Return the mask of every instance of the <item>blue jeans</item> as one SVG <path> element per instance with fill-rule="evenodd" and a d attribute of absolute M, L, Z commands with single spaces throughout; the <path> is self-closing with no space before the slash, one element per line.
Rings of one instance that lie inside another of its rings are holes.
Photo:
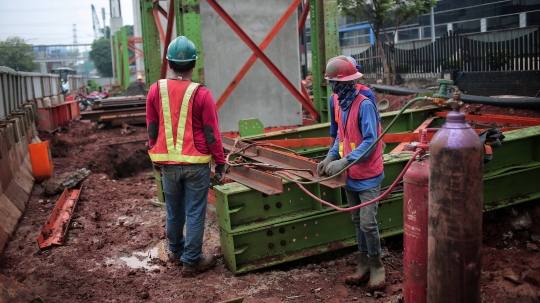
<path fill-rule="evenodd" d="M 210 164 L 204 164 L 182 165 L 164 165 L 162 172 L 163 191 L 164 193 L 167 211 L 166 216 L 166 233 L 169 244 L 169 250 L 184 262 L 190 264 L 194 264 L 202 254 L 202 248 L 205 224 L 207 200 L 210 182 Z M 186 236 L 183 235 L 184 225 L 186 225 Z"/>
<path fill-rule="evenodd" d="M 356 228 L 356 233 L 358 244 L 359 252 L 367 252 L 370 258 L 373 258 L 379 256 L 381 252 L 380 237 L 376 217 L 378 206 L 378 202 L 352 211 L 351 210 L 352 220 Z M 346 194 L 349 206 L 352 207 L 372 200 L 380 195 L 380 184 L 377 186 L 363 191 L 357 192 L 346 190 Z"/>

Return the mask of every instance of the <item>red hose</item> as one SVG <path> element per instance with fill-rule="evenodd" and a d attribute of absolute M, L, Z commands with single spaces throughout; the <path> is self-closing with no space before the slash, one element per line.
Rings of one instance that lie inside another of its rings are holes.
<path fill-rule="evenodd" d="M 343 208 L 336 206 L 328 202 L 323 200 L 309 192 L 302 184 L 296 183 L 300 188 L 310 196 L 319 202 L 332 208 L 336 210 L 345 212 L 346 211 L 350 211 L 358 209 L 369 205 L 375 203 L 384 198 L 388 195 L 399 182 L 410 166 L 415 159 L 417 155 L 423 151 L 422 149 L 417 149 L 414 153 L 411 158 L 406 165 L 403 170 L 390 187 L 382 194 L 378 197 L 370 201 L 357 205 L 353 207 Z M 286 172 L 277 172 L 277 173 L 286 175 L 290 179 L 295 180 L 293 176 Z"/>

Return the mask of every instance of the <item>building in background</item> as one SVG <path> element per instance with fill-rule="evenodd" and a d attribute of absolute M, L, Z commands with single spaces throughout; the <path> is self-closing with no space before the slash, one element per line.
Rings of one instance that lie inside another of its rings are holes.
<path fill-rule="evenodd" d="M 477 0 L 439 0 L 434 8 L 435 36 L 439 37 L 451 31 L 455 34 L 467 34 L 540 25 L 540 0 L 515 0 L 499 1 Z M 356 21 L 351 18 L 339 17 L 339 27 L 340 47 L 348 47 L 375 43 L 375 37 L 368 23 L 364 21 Z M 425 14 L 408 23 L 401 26 L 394 38 L 397 42 L 431 39 L 430 14 Z M 307 22 L 307 49 L 310 50 L 309 22 Z M 381 41 L 387 41 L 384 33 L 380 32 Z M 386 28 L 390 33 L 394 33 L 394 28 Z"/>

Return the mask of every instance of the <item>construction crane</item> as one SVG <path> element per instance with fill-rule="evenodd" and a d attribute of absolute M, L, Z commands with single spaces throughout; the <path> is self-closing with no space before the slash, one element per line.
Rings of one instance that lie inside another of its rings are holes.
<path fill-rule="evenodd" d="M 93 4 L 91 5 L 93 21 L 94 39 L 96 40 L 103 36 L 102 32 L 101 34 L 100 31 L 100 27 L 99 20 L 94 6 Z"/>

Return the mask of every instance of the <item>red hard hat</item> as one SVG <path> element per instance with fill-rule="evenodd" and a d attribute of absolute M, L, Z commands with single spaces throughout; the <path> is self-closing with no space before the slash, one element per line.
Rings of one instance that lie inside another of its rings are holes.
<path fill-rule="evenodd" d="M 358 71 L 355 64 L 348 59 L 347 57 L 343 56 L 339 56 L 330 59 L 327 64 L 326 68 L 325 79 L 335 81 L 342 81 L 342 82 L 354 80 L 363 76 Z"/>

